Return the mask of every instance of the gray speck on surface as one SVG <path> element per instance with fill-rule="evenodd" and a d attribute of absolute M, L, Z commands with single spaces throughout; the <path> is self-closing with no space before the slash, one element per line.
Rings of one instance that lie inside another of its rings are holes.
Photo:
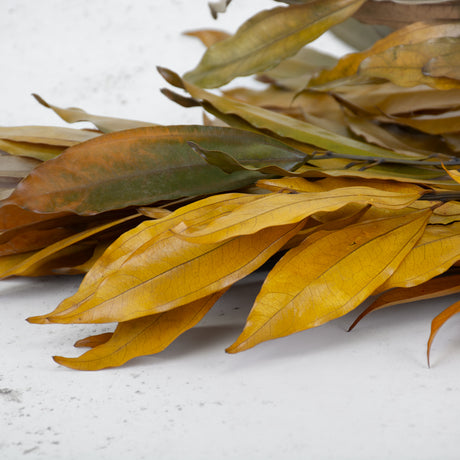
<path fill-rule="evenodd" d="M 12 389 L 6 388 L 1 388 L 0 391 L 0 396 L 3 396 L 7 401 L 20 403 L 21 401 L 21 393 L 18 391 Z"/>

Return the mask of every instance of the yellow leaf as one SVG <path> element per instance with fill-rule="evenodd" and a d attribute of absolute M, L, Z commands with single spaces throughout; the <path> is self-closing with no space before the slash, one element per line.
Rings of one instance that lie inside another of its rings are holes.
<path fill-rule="evenodd" d="M 103 368 L 120 366 L 129 360 L 139 356 L 154 354 L 163 350 L 181 334 L 192 327 L 200 321 L 224 292 L 224 290 L 170 311 L 119 323 L 112 336 L 104 335 L 100 344 L 96 342 L 96 346 L 79 357 L 75 358 L 68 358 L 55 356 L 53 360 L 64 366 L 79 370 L 98 370 Z M 87 342 L 83 342 L 81 346 L 87 346 Z"/>
<path fill-rule="evenodd" d="M 208 218 L 213 218 L 220 213 L 226 213 L 242 204 L 257 198 L 256 196 L 236 193 L 227 193 L 229 194 L 216 195 L 190 204 L 179 209 L 163 218 L 153 221 L 146 221 L 123 234 L 109 246 L 102 256 L 98 259 L 84 278 L 77 293 L 61 302 L 53 312 L 44 315 L 28 318 L 28 322 L 39 324 L 49 323 L 48 318 L 56 314 L 69 313 L 89 298 L 94 292 L 97 286 L 108 276 L 116 273 L 133 253 L 146 243 L 150 243 L 181 222 L 205 222 Z"/>
<path fill-rule="evenodd" d="M 449 269 L 452 265 L 460 259 L 460 222 L 455 222 L 450 225 L 428 225 L 420 239 L 390 278 L 378 288 L 380 292 L 396 287 L 409 287 L 417 285 L 437 276 Z"/>
<path fill-rule="evenodd" d="M 315 327 L 348 313 L 368 297 L 398 266 L 419 238 L 431 212 L 426 210 L 407 215 L 356 224 L 334 232 L 318 232 L 285 255 L 268 275 L 249 315 L 245 328 L 239 338 L 227 351 L 231 353 L 242 351 L 252 347 L 261 342 Z"/>
<path fill-rule="evenodd" d="M 180 238 L 169 231 L 141 246 L 124 262 L 121 268 L 105 277 L 90 296 L 66 312 L 53 315 L 47 319 L 52 322 L 67 323 L 98 323 L 128 320 L 166 311 L 194 301 L 226 288 L 255 270 L 273 255 L 304 226 L 302 220 L 300 223 L 268 228 L 252 235 L 237 237 L 220 243 L 205 245 L 191 243 Z"/>
<path fill-rule="evenodd" d="M 347 177 L 328 177 L 317 180 L 311 181 L 301 177 L 286 177 L 279 179 L 264 179 L 257 181 L 256 186 L 273 191 L 288 191 L 303 192 L 307 193 L 312 192 L 324 192 L 339 188 L 352 187 L 369 187 L 384 191 L 399 193 L 404 192 L 409 193 L 416 193 L 420 192 L 420 188 L 416 185 L 400 183 L 395 181 L 374 179 L 373 180 Z"/>
<path fill-rule="evenodd" d="M 410 187 L 401 192 L 380 190 L 369 187 L 350 187 L 315 193 L 307 193 L 287 194 L 279 193 L 263 195 L 257 200 L 240 207 L 229 214 L 215 220 L 207 225 L 176 229 L 181 236 L 195 242 L 210 244 L 240 235 L 252 234 L 274 224 L 281 225 L 298 222 L 315 213 L 322 211 L 334 211 L 349 203 L 367 204 L 392 209 L 405 208 L 421 196 L 422 191 L 419 187 L 414 188 Z"/>

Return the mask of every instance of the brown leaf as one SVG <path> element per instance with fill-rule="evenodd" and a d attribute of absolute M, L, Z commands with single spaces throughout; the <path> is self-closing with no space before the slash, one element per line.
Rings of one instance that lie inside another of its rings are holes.
<path fill-rule="evenodd" d="M 427 345 L 427 357 L 428 367 L 430 367 L 430 354 L 433 341 L 439 330 L 451 317 L 460 312 L 460 300 L 446 309 L 434 318 L 431 324 L 431 331 L 429 339 Z"/>
<path fill-rule="evenodd" d="M 355 328 L 358 323 L 367 315 L 377 310 L 395 305 L 436 298 L 460 292 L 460 275 L 450 275 L 433 278 L 424 283 L 408 288 L 398 288 L 392 289 L 383 293 L 357 317 L 348 330 L 350 331 Z"/>

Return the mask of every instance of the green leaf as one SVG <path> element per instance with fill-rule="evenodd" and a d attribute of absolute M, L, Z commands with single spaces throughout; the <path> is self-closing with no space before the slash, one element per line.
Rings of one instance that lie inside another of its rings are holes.
<path fill-rule="evenodd" d="M 306 44 L 317 38 L 332 26 L 344 20 L 351 15 L 363 4 L 365 0 L 315 0 L 307 4 L 276 8 L 260 12 L 241 26 L 234 36 L 230 38 L 215 44 L 206 52 L 198 66 L 184 76 L 185 79 L 202 87 L 218 87 L 227 83 L 237 76 L 248 75 L 268 69 L 276 65 L 282 60 L 295 54 Z"/>
<path fill-rule="evenodd" d="M 260 173 L 244 171 L 229 175 L 208 164 L 190 148 L 186 141 L 198 143 L 205 148 L 213 149 L 224 146 L 238 159 L 265 157 L 285 168 L 291 168 L 305 158 L 304 154 L 265 135 L 235 129 L 199 126 L 173 126 L 142 128 L 107 134 L 68 149 L 58 158 L 40 165 L 26 177 L 3 205 L 11 204 L 40 213 L 68 211 L 84 215 L 90 215 L 113 209 L 152 204 L 161 200 L 171 200 L 183 197 L 216 193 L 246 186 L 261 177 Z"/>
<path fill-rule="evenodd" d="M 383 158 L 408 158 L 407 155 L 398 154 L 393 151 L 368 144 L 346 137 L 304 121 L 300 120 L 259 107 L 234 100 L 208 92 L 182 79 L 175 73 L 167 69 L 159 68 L 161 74 L 171 85 L 184 89 L 197 101 L 204 101 L 210 105 L 219 112 L 225 115 L 236 115 L 259 130 L 268 131 L 281 138 L 292 139 L 299 142 L 315 146 L 319 149 L 327 150 L 342 154 L 366 157 L 372 156 Z M 231 122 L 231 117 L 227 120 Z"/>

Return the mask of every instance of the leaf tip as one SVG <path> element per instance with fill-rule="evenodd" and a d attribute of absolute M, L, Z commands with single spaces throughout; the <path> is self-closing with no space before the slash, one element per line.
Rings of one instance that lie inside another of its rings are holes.
<path fill-rule="evenodd" d="M 26 318 L 26 321 L 31 324 L 48 324 L 50 323 L 47 317 L 48 316 L 41 315 L 43 316 L 34 316 Z"/>
<path fill-rule="evenodd" d="M 31 94 L 35 99 L 38 103 L 48 108 L 50 108 L 50 105 L 39 95 L 35 93 L 31 93 Z"/>
<path fill-rule="evenodd" d="M 157 66 L 157 70 L 162 77 L 170 84 L 173 86 L 184 89 L 184 86 L 182 80 L 178 74 L 169 69 L 165 68 L 166 67 Z"/>

